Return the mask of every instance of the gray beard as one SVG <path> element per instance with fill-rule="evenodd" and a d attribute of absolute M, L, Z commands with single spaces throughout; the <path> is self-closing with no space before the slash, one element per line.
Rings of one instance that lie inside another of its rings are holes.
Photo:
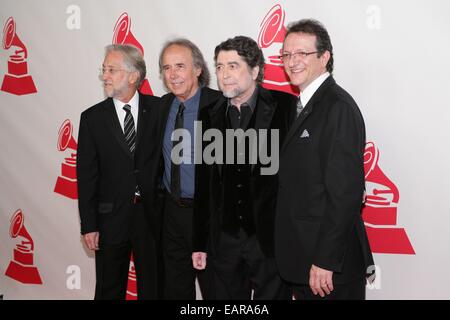
<path fill-rule="evenodd" d="M 234 98 L 238 96 L 242 93 L 239 88 L 237 88 L 231 91 L 227 91 L 229 92 L 222 91 L 223 95 L 227 98 L 231 98 L 230 99 Z"/>

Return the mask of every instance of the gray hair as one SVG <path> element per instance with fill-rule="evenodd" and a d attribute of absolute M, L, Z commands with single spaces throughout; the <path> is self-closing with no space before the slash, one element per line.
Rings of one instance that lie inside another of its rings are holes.
<path fill-rule="evenodd" d="M 160 75 L 162 76 L 163 67 L 162 62 L 163 57 L 166 50 L 171 46 L 175 45 L 179 46 L 184 47 L 190 50 L 192 55 L 193 61 L 193 65 L 197 68 L 201 69 L 201 72 L 198 78 L 199 86 L 204 87 L 208 86 L 210 81 L 210 74 L 205 60 L 200 50 L 194 43 L 187 39 L 183 38 L 175 38 L 177 39 L 170 40 L 165 43 L 160 53 L 159 58 L 159 63 Z"/>
<path fill-rule="evenodd" d="M 114 51 L 119 52 L 123 55 L 124 60 L 127 70 L 132 72 L 137 71 L 139 74 L 139 79 L 136 84 L 136 89 L 139 89 L 141 85 L 145 79 L 146 75 L 146 65 L 141 52 L 136 46 L 127 44 L 112 44 L 105 47 L 105 56 Z"/>

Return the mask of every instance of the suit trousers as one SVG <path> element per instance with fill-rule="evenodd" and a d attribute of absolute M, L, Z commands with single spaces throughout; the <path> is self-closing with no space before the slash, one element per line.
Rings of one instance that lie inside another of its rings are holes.
<path fill-rule="evenodd" d="M 210 257 L 213 264 L 215 299 L 222 300 L 248 300 L 252 298 L 252 289 L 253 291 L 253 300 L 286 300 L 291 299 L 289 286 L 280 278 L 274 257 L 266 257 L 261 249 L 256 235 L 248 236 L 242 228 L 240 228 L 239 235 L 233 236 L 221 231 L 219 243 L 215 256 Z"/>
<path fill-rule="evenodd" d="M 197 271 L 193 268 L 192 257 L 193 227 L 193 207 L 181 207 L 174 201 L 169 193 L 166 193 L 164 204 L 163 233 L 162 237 L 163 245 L 164 269 L 165 276 L 164 293 L 164 298 L 170 300 L 196 300 L 195 278 L 197 277 L 203 300 L 209 299 L 211 288 L 211 282 L 208 269 L 201 271 Z"/>
<path fill-rule="evenodd" d="M 136 274 L 138 300 L 158 299 L 161 291 L 159 287 L 161 279 L 159 273 L 161 269 L 159 256 L 156 242 L 149 226 L 142 203 L 131 204 L 130 213 L 132 215 L 131 220 L 128 240 L 119 244 L 102 244 L 100 235 L 100 241 L 99 250 L 95 252 L 96 272 L 96 278 L 95 300 L 121 300 L 125 299 L 128 280 L 130 257 L 132 252 Z"/>

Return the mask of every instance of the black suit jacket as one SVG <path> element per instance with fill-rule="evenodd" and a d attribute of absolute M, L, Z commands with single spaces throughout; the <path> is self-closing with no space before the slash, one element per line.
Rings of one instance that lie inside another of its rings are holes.
<path fill-rule="evenodd" d="M 224 197 L 226 182 L 224 165 L 216 164 L 208 165 L 202 162 L 198 170 L 195 201 L 194 206 L 194 252 L 207 252 L 214 255 L 222 228 L 221 223 L 225 212 L 224 205 L 226 201 L 234 201 Z M 253 218 L 255 223 L 256 235 L 263 252 L 268 256 L 273 256 L 273 233 L 276 204 L 276 195 L 278 187 L 278 175 L 261 175 L 259 170 L 263 167 L 258 156 L 257 164 L 251 167 L 249 188 Z M 253 116 L 255 117 L 254 129 L 279 129 L 279 146 L 281 147 L 295 114 L 295 96 L 276 91 L 270 91 L 259 87 L 256 105 Z M 223 97 L 213 108 L 204 109 L 200 116 L 204 131 L 210 128 L 218 129 L 223 134 L 225 147 L 225 131 L 227 127 L 227 99 Z M 270 143 L 270 130 L 268 130 L 268 148 L 274 152 L 274 148 Z M 222 157 L 225 162 L 226 156 L 225 149 Z M 206 142 L 204 147 L 210 143 Z"/>
<path fill-rule="evenodd" d="M 156 136 L 156 118 L 155 111 L 160 98 L 139 94 L 139 112 L 136 136 L 136 145 L 135 154 L 132 156 L 126 141 L 111 97 L 88 109 L 81 114 L 78 140 L 77 159 L 77 172 L 81 234 L 98 231 L 100 232 L 100 243 L 109 244 L 121 243 L 127 239 L 130 220 L 130 211 L 136 185 L 144 185 L 140 170 L 144 168 L 156 171 L 158 162 L 154 160 L 157 145 L 148 139 L 152 134 Z M 149 222 L 152 228 L 156 227 L 152 211 L 147 211 Z"/>
<path fill-rule="evenodd" d="M 163 176 L 164 172 L 164 158 L 162 152 L 163 141 L 166 128 L 167 121 L 169 114 L 171 106 L 175 97 L 171 92 L 161 97 L 160 117 L 161 129 L 160 127 L 159 146 L 159 169 L 158 174 L 159 184 L 159 188 L 162 189 L 164 188 L 162 181 Z M 198 114 L 198 119 L 201 113 L 204 108 L 208 108 L 216 104 L 219 99 L 222 95 L 220 91 L 215 90 L 208 87 L 202 87 L 201 89 Z"/>
<path fill-rule="evenodd" d="M 346 283 L 357 278 L 362 278 L 366 273 L 366 268 L 374 263 L 361 215 L 364 181 L 363 156 L 365 141 L 365 128 L 363 118 L 355 102 L 349 94 L 335 83 L 330 75 L 314 94 L 292 126 L 281 150 L 279 178 L 279 188 L 275 229 L 275 249 L 278 266 L 282 277 L 289 281 L 300 284 L 308 284 L 311 265 L 314 264 L 325 269 L 334 271 L 333 278 L 334 283 Z"/>

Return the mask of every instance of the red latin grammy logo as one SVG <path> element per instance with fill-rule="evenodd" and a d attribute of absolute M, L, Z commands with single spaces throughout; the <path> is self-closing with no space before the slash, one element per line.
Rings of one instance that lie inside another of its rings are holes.
<path fill-rule="evenodd" d="M 363 218 L 365 222 L 369 240 L 372 252 L 377 253 L 404 254 L 416 254 L 403 227 L 397 228 L 397 207 L 399 200 L 399 191 L 395 185 L 383 172 L 378 165 L 379 155 L 379 151 L 376 147 L 373 142 L 367 142 L 364 155 L 364 165 L 366 184 L 366 199 L 365 206 L 363 210 Z"/>
<path fill-rule="evenodd" d="M 58 151 L 65 151 L 67 148 L 76 152 L 71 153 L 71 157 L 66 157 L 61 165 L 61 175 L 57 179 L 54 190 L 54 192 L 62 195 L 72 199 L 78 199 L 77 188 L 76 165 L 76 156 L 77 144 L 74 139 L 72 134 L 73 128 L 72 123 L 68 119 L 64 121 L 59 130 L 57 146 Z"/>
<path fill-rule="evenodd" d="M 134 262 L 133 255 L 131 255 L 129 269 L 128 282 L 126 294 L 126 300 L 137 300 L 137 289 L 136 274 Z"/>
<path fill-rule="evenodd" d="M 116 23 L 114 28 L 114 32 L 112 42 L 114 44 L 130 44 L 136 46 L 141 52 L 144 56 L 144 50 L 142 46 L 135 38 L 131 31 L 131 20 L 125 11 L 119 18 Z M 141 86 L 139 91 L 144 94 L 153 95 L 153 93 L 149 83 L 147 79 L 145 79 Z"/>
<path fill-rule="evenodd" d="M 8 61 L 8 73 L 4 76 L 1 88 L 2 91 L 17 95 L 23 95 L 37 92 L 33 79 L 28 73 L 27 60 L 27 49 L 18 36 L 16 32 L 16 24 L 12 17 L 9 17 L 3 29 L 3 39 L 2 43 L 5 50 L 15 47 L 14 54 L 10 55 Z"/>
<path fill-rule="evenodd" d="M 299 92 L 298 88 L 290 85 L 289 78 L 285 72 L 283 63 L 279 57 L 286 32 L 286 29 L 284 25 L 285 14 L 279 3 L 271 8 L 262 21 L 260 25 L 260 32 L 258 38 L 258 45 L 262 50 L 266 58 L 264 73 L 263 87 L 274 90 L 283 91 L 298 96 Z"/>
<path fill-rule="evenodd" d="M 10 231 L 10 237 L 15 238 L 20 237 L 21 241 L 20 243 L 16 244 L 13 254 L 13 258 L 10 262 L 5 273 L 5 275 L 19 282 L 27 284 L 43 284 L 38 270 L 36 266 L 34 266 L 34 243 L 24 224 L 24 216 L 20 208 L 14 214 L 11 220 Z"/>

